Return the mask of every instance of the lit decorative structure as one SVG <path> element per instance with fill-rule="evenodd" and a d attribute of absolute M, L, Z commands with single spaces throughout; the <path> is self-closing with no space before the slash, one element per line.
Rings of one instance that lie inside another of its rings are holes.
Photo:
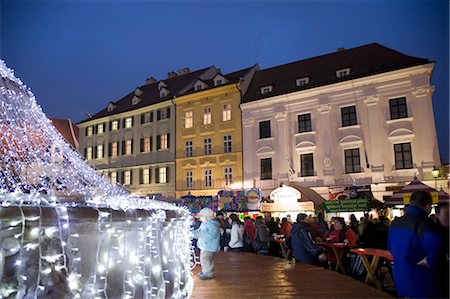
<path fill-rule="evenodd" d="M 192 255 L 190 228 L 191 218 L 187 210 L 170 204 L 132 196 L 119 186 L 115 186 L 85 163 L 84 159 L 66 143 L 36 103 L 34 96 L 0 60 L 0 205 L 0 298 L 184 298 L 190 296 L 193 286 L 191 273 Z"/>

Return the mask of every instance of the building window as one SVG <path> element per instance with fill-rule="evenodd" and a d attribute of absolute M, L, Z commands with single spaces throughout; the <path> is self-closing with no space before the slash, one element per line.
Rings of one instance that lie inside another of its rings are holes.
<path fill-rule="evenodd" d="M 348 106 L 350 107 L 345 107 L 341 108 L 342 125 L 343 127 L 348 126 L 357 125 L 357 121 L 356 108 L 355 106 Z"/>
<path fill-rule="evenodd" d="M 205 187 L 212 187 L 212 170 L 210 169 L 206 169 L 204 172 Z"/>
<path fill-rule="evenodd" d="M 110 124 L 110 131 L 113 131 L 118 130 L 119 124 L 117 120 L 113 121 L 111 121 Z"/>
<path fill-rule="evenodd" d="M 161 168 L 156 168 L 156 183 L 167 183 L 168 170 L 167 167 L 159 167 Z"/>
<path fill-rule="evenodd" d="M 296 80 L 296 84 L 298 87 L 302 87 L 307 85 L 309 82 L 309 77 L 303 77 L 305 78 L 301 78 Z"/>
<path fill-rule="evenodd" d="M 411 143 L 402 143 L 398 144 L 394 144 L 395 160 L 395 165 L 396 169 L 409 169 L 413 168 L 412 154 L 411 149 Z"/>
<path fill-rule="evenodd" d="M 125 171 L 124 174 L 124 185 L 131 185 L 132 181 L 131 176 L 131 171 Z"/>
<path fill-rule="evenodd" d="M 231 120 L 231 104 L 224 104 L 223 107 L 222 119 L 223 121 L 227 121 Z"/>
<path fill-rule="evenodd" d="M 360 161 L 360 155 L 359 148 L 355 148 L 357 149 L 349 149 L 344 151 L 345 155 L 345 167 L 346 173 L 357 173 L 361 172 Z"/>
<path fill-rule="evenodd" d="M 311 114 L 309 113 L 305 114 L 298 115 L 298 131 L 299 133 L 312 131 L 311 118 Z"/>
<path fill-rule="evenodd" d="M 97 134 L 103 134 L 104 132 L 104 124 L 102 123 L 103 124 L 98 124 L 97 127 Z"/>
<path fill-rule="evenodd" d="M 90 126 L 86 128 L 86 136 L 92 136 L 93 134 L 93 126 Z"/>
<path fill-rule="evenodd" d="M 100 158 L 104 158 L 104 149 L 103 145 L 97 145 L 97 154 L 96 152 L 97 156 L 95 157 Z"/>
<path fill-rule="evenodd" d="M 272 92 L 273 88 L 274 87 L 270 85 L 268 86 L 261 87 L 261 94 L 263 94 L 264 95 L 269 93 Z"/>
<path fill-rule="evenodd" d="M 203 89 L 203 84 L 196 84 L 194 88 L 195 91 L 199 91 Z"/>
<path fill-rule="evenodd" d="M 86 159 L 88 160 L 92 160 L 93 158 L 93 148 L 91 147 L 87 147 L 86 152 Z"/>
<path fill-rule="evenodd" d="M 110 143 L 110 147 L 109 156 L 113 157 L 117 157 L 118 155 L 118 142 L 112 142 L 114 143 Z"/>
<path fill-rule="evenodd" d="M 303 177 L 310 176 L 314 176 L 314 170 L 313 153 L 308 153 L 310 154 L 302 154 L 300 155 L 301 167 L 301 176 Z"/>
<path fill-rule="evenodd" d="M 169 134 L 162 134 L 157 136 L 157 149 L 160 150 L 164 150 L 169 148 Z"/>
<path fill-rule="evenodd" d="M 193 141 L 186 141 L 185 154 L 186 157 L 192 157 L 193 155 Z"/>
<path fill-rule="evenodd" d="M 125 155 L 131 155 L 132 153 L 132 140 L 126 140 L 125 143 Z"/>
<path fill-rule="evenodd" d="M 191 128 L 193 127 L 194 121 L 194 115 L 193 111 L 186 111 L 185 114 L 185 127 L 186 129 Z"/>
<path fill-rule="evenodd" d="M 116 184 L 117 182 L 117 172 L 112 172 L 110 173 L 111 181 L 112 184 Z"/>
<path fill-rule="evenodd" d="M 231 153 L 232 151 L 232 136 L 230 135 L 225 135 L 224 138 L 224 153 Z"/>
<path fill-rule="evenodd" d="M 261 180 L 273 179 L 272 178 L 272 158 L 264 158 L 266 159 L 261 159 L 260 162 Z"/>
<path fill-rule="evenodd" d="M 223 84 L 223 80 L 221 79 L 216 79 L 214 83 L 215 83 L 215 86 L 218 86 Z"/>
<path fill-rule="evenodd" d="M 206 125 L 211 124 L 212 122 L 212 109 L 210 107 L 206 107 L 204 110 L 203 124 Z"/>
<path fill-rule="evenodd" d="M 153 120 L 153 112 L 148 112 L 141 114 L 141 124 L 151 123 Z"/>
<path fill-rule="evenodd" d="M 158 121 L 161 120 L 170 118 L 170 107 L 166 107 L 168 108 L 165 108 L 157 110 L 157 119 Z"/>
<path fill-rule="evenodd" d="M 133 126 L 133 118 L 131 117 L 127 117 L 129 118 L 125 118 L 125 126 L 123 127 L 128 128 L 134 127 Z"/>
<path fill-rule="evenodd" d="M 187 171 L 186 174 L 186 188 L 193 188 L 193 172 L 191 171 Z"/>
<path fill-rule="evenodd" d="M 145 152 L 151 152 L 152 142 L 152 138 L 150 137 L 144 137 L 146 138 L 141 138 L 140 150 L 142 152 L 140 153 Z"/>
<path fill-rule="evenodd" d="M 146 168 L 147 169 L 141 169 L 140 174 L 140 183 L 143 184 L 149 184 L 150 182 L 150 169 Z"/>
<path fill-rule="evenodd" d="M 389 102 L 391 119 L 397 119 L 404 118 L 408 117 L 406 99 L 406 97 L 402 97 L 400 98 L 390 99 Z"/>
<path fill-rule="evenodd" d="M 260 140 L 261 139 L 266 138 L 270 138 L 271 136 L 270 120 L 266 120 L 268 121 L 263 121 L 259 123 Z"/>
<path fill-rule="evenodd" d="M 211 155 L 212 153 L 212 138 L 205 138 L 204 141 L 204 155 Z"/>
<path fill-rule="evenodd" d="M 230 167 L 225 167 L 224 170 L 224 175 L 225 185 L 228 186 L 232 184 L 233 183 L 232 176 L 232 168 Z"/>
<path fill-rule="evenodd" d="M 350 68 L 344 68 L 346 69 L 341 69 L 336 71 L 336 76 L 337 78 L 341 78 L 346 77 L 350 75 L 350 70 L 351 72 Z"/>

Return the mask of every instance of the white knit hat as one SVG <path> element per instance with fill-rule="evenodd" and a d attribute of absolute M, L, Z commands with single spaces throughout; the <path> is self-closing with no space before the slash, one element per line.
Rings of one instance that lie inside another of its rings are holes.
<path fill-rule="evenodd" d="M 211 209 L 207 207 L 205 207 L 200 210 L 198 214 L 198 217 L 203 217 L 208 220 L 212 219 L 214 216 L 214 211 Z"/>

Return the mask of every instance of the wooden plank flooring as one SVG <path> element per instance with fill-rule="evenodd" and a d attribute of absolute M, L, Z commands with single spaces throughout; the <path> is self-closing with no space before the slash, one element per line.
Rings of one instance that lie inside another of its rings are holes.
<path fill-rule="evenodd" d="M 197 273 L 201 271 L 200 264 L 193 269 L 194 279 L 194 290 L 191 298 L 208 299 L 262 298 L 336 298 L 393 298 L 388 294 L 380 291 L 364 283 L 333 271 L 301 263 L 295 263 L 285 259 L 240 252 L 218 252 L 215 258 L 215 279 L 203 281 L 198 278 Z"/>

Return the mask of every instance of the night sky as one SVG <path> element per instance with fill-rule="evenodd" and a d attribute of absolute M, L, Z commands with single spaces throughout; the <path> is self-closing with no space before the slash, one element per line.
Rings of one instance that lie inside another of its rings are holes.
<path fill-rule="evenodd" d="M 116 101 L 140 85 L 150 76 L 165 80 L 167 72 L 185 67 L 195 70 L 215 65 L 226 74 L 258 63 L 261 69 L 333 52 L 342 47 L 349 48 L 376 42 L 409 55 L 428 59 L 436 62 L 431 84 L 436 86 L 433 101 L 441 158 L 449 161 L 449 0 L 333 1 L 116 1 L 99 0 L 95 1 L 44 1 L 0 0 L 1 33 L 0 56 L 22 81 L 32 89 L 47 116 L 71 119 L 78 122 L 106 107 L 109 101 Z"/>

